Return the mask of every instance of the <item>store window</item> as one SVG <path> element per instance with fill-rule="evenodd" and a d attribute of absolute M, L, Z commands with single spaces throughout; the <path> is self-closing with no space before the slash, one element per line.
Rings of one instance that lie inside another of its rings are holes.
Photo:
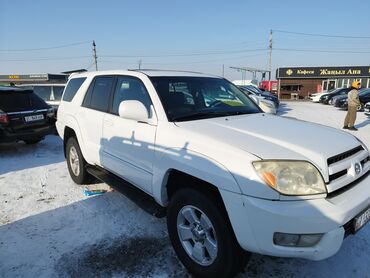
<path fill-rule="evenodd" d="M 299 84 L 295 85 L 283 85 L 281 86 L 281 90 L 291 92 L 295 91 L 294 92 L 300 91 L 302 89 L 303 85 L 298 85 Z"/>

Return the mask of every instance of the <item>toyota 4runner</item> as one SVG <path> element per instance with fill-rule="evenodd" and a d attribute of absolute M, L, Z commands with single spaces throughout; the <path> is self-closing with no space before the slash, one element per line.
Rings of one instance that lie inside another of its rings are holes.
<path fill-rule="evenodd" d="M 118 188 L 142 207 L 158 216 L 166 215 L 169 237 L 179 258 L 192 274 L 205 277 L 228 277 L 237 273 L 245 264 L 250 252 L 285 257 L 296 257 L 314 260 L 322 260 L 335 254 L 348 234 L 356 232 L 367 223 L 370 217 L 370 166 L 368 149 L 360 140 L 346 132 L 307 122 L 263 113 L 254 102 L 231 83 L 223 78 L 198 73 L 167 71 L 139 70 L 82 73 L 71 77 L 64 92 L 58 112 L 57 129 L 64 142 L 65 154 L 70 175 L 77 184 L 86 183 L 92 175 Z"/>

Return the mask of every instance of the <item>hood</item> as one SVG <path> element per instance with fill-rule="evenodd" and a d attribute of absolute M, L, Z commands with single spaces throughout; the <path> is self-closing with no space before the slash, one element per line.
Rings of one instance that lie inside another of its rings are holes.
<path fill-rule="evenodd" d="M 250 153 L 263 159 L 281 159 L 304 160 L 309 161 L 318 167 L 322 172 L 324 176 L 328 176 L 327 167 L 327 159 L 335 155 L 342 153 L 360 145 L 359 141 L 353 136 L 343 131 L 321 125 L 290 118 L 259 113 L 247 115 L 226 117 L 175 123 L 180 127 L 201 135 L 209 140 L 216 140 Z"/>

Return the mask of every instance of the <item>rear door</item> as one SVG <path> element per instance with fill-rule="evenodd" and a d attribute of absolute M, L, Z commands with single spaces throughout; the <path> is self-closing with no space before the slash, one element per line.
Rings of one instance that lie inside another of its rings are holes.
<path fill-rule="evenodd" d="M 82 105 L 77 115 L 80 128 L 86 149 L 88 153 L 89 159 L 93 161 L 96 165 L 101 165 L 101 156 L 102 130 L 103 119 L 108 110 L 111 91 L 113 86 L 114 78 L 113 76 L 96 76 L 92 82 L 86 94 Z"/>

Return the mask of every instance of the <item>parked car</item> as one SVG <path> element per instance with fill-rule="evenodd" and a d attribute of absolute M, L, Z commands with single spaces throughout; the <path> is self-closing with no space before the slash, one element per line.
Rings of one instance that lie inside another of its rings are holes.
<path fill-rule="evenodd" d="M 346 101 L 348 97 L 348 95 L 340 95 L 336 96 L 332 98 L 333 106 L 335 107 L 342 108 L 341 106 L 345 101 L 346 103 Z"/>
<path fill-rule="evenodd" d="M 82 184 L 88 181 L 90 174 L 118 189 L 155 216 L 167 216 L 168 233 L 176 254 L 189 271 L 197 277 L 231 277 L 243 268 L 250 252 L 276 256 L 322 260 L 335 254 L 340 248 L 346 236 L 361 229 L 370 220 L 370 158 L 368 149 L 362 142 L 349 133 L 308 122 L 266 114 L 249 98 L 228 81 L 217 76 L 186 72 L 138 70 L 124 71 L 89 72 L 75 75 L 68 81 L 58 112 L 57 124 L 58 133 L 64 141 L 64 149 L 69 173 L 74 182 Z M 209 97 L 217 100 L 208 102 Z"/>
<path fill-rule="evenodd" d="M 321 96 L 319 102 L 325 104 L 329 104 L 329 101 L 334 97 L 340 95 L 347 95 L 350 90 L 350 88 L 339 88 L 335 90 L 328 94 Z"/>
<path fill-rule="evenodd" d="M 0 143 L 8 142 L 23 141 L 28 144 L 34 144 L 42 140 L 45 135 L 55 133 L 55 119 L 53 109 L 49 106 L 31 90 L 26 90 L 13 87 L 0 87 Z"/>
<path fill-rule="evenodd" d="M 273 102 L 275 106 L 276 110 L 279 106 L 279 99 L 273 94 L 269 92 L 262 91 L 258 88 L 254 86 L 250 85 L 246 85 L 248 86 L 237 86 L 241 89 L 245 91 L 253 92 L 256 95 Z"/>
<path fill-rule="evenodd" d="M 369 102 L 365 104 L 364 109 L 364 113 L 369 116 L 370 116 L 370 102 Z"/>
<path fill-rule="evenodd" d="M 35 94 L 36 94 L 41 98 L 49 105 L 52 107 L 57 108 L 60 102 L 65 86 L 65 84 L 26 84 L 24 85 L 18 85 L 18 87 L 22 87 L 21 88 L 33 90 Z"/>
<path fill-rule="evenodd" d="M 325 92 L 327 93 L 323 92 L 321 93 L 314 93 L 310 95 L 310 98 L 312 102 L 317 103 L 320 101 L 321 96 L 323 96 L 329 93 Z"/>
<path fill-rule="evenodd" d="M 277 113 L 277 109 L 274 102 L 271 101 L 263 97 L 256 94 L 252 91 L 249 91 L 245 89 L 241 88 L 239 89 L 243 90 L 241 91 L 250 97 L 264 112 L 272 114 L 276 114 Z"/>
<path fill-rule="evenodd" d="M 361 104 L 358 108 L 358 111 L 363 111 L 364 109 L 365 104 L 370 101 L 370 89 L 368 88 L 364 88 L 359 91 L 359 99 Z M 338 101 L 337 106 L 338 107 L 345 109 L 349 108 L 348 107 L 348 102 L 347 98 L 343 98 Z"/>

